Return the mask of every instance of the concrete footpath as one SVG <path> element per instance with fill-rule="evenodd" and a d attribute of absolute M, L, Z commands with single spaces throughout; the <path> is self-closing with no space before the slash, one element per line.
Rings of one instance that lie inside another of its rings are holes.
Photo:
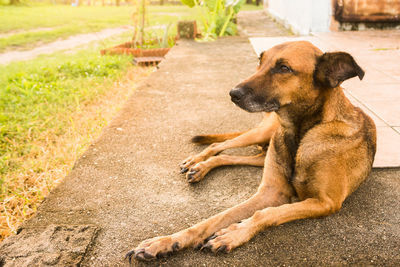
<path fill-rule="evenodd" d="M 247 37 L 231 37 L 209 43 L 181 42 L 172 49 L 158 71 L 152 74 L 133 94 L 120 113 L 76 163 L 72 171 L 41 205 L 36 215 L 22 226 L 18 234 L 7 239 L 0 246 L 0 266 L 129 266 L 124 255 L 142 240 L 158 235 L 166 235 L 180 230 L 247 199 L 254 193 L 261 179 L 262 169 L 255 167 L 223 167 L 210 172 L 204 180 L 194 185 L 189 185 L 179 171 L 178 164 L 189 155 L 200 152 L 204 147 L 196 147 L 188 142 L 192 135 L 204 133 L 237 131 L 256 126 L 262 114 L 250 114 L 236 107 L 231 103 L 228 93 L 231 88 L 254 71 L 257 64 L 257 58 Z M 134 262 L 134 266 L 334 266 L 340 265 L 375 266 L 398 266 L 400 262 L 400 168 L 374 170 L 365 183 L 346 200 L 341 211 L 326 218 L 301 220 L 268 229 L 241 247 L 229 254 L 217 255 L 187 249 L 167 258 L 149 263 Z M 246 154 L 255 152 L 254 147 L 227 152 Z"/>

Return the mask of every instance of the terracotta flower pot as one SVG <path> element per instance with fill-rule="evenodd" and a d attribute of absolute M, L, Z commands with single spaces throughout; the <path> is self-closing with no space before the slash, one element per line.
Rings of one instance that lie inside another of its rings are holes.
<path fill-rule="evenodd" d="M 121 54 L 132 55 L 136 57 L 163 57 L 167 54 L 170 49 L 171 48 L 154 48 L 150 49 L 142 48 L 133 48 L 133 46 L 132 42 L 128 42 L 106 49 L 100 51 L 102 55 L 108 54 L 109 55 L 116 55 Z"/>

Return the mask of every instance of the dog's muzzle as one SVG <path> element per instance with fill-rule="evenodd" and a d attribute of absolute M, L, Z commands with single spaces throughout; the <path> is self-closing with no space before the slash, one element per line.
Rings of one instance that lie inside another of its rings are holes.
<path fill-rule="evenodd" d="M 279 103 L 276 99 L 272 99 L 268 101 L 261 96 L 254 94 L 253 89 L 243 86 L 245 87 L 235 87 L 230 91 L 231 101 L 241 108 L 249 112 L 260 112 L 264 111 L 266 112 L 277 111 L 280 107 Z"/>
<path fill-rule="evenodd" d="M 244 96 L 245 96 L 246 92 L 245 91 L 244 93 L 245 89 L 240 87 L 241 88 L 235 87 L 237 88 L 234 88 L 230 91 L 231 101 L 238 105 L 240 105 L 239 104 Z"/>

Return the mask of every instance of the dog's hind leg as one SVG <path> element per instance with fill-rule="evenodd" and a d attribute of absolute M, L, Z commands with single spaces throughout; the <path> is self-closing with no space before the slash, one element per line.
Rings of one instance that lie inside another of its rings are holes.
<path fill-rule="evenodd" d="M 241 165 L 260 166 L 260 167 L 264 166 L 265 156 L 265 152 L 262 153 L 255 156 L 237 156 L 225 155 L 213 156 L 205 161 L 200 162 L 193 166 L 190 170 L 186 175 L 188 182 L 193 183 L 197 182 L 203 179 L 206 174 L 212 169 L 220 166 L 233 165 Z"/>
<path fill-rule="evenodd" d="M 263 144 L 268 143 L 272 136 L 280 125 L 276 113 L 267 113 L 261 123 L 257 127 L 250 130 L 239 135 L 232 139 L 227 140 L 223 142 L 218 143 L 214 143 L 209 146 L 200 153 L 196 155 L 191 156 L 184 160 L 181 165 L 180 163 L 181 173 L 190 172 L 190 169 L 198 163 L 204 161 L 226 149 L 238 147 L 243 147 L 256 144 Z"/>

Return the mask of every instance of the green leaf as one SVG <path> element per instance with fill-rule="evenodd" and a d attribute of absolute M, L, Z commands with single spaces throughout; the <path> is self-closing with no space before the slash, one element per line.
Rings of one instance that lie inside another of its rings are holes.
<path fill-rule="evenodd" d="M 191 8 L 195 6 L 195 0 L 181 0 L 182 3 L 187 6 Z"/>
<path fill-rule="evenodd" d="M 228 7 L 232 6 L 235 14 L 237 14 L 241 8 L 242 6 L 245 2 L 245 0 L 227 0 L 225 6 Z"/>
<path fill-rule="evenodd" d="M 220 0 L 203 0 L 203 1 L 208 9 L 210 11 L 214 11 L 215 8 L 218 3 L 218 1 L 222 1 Z"/>

